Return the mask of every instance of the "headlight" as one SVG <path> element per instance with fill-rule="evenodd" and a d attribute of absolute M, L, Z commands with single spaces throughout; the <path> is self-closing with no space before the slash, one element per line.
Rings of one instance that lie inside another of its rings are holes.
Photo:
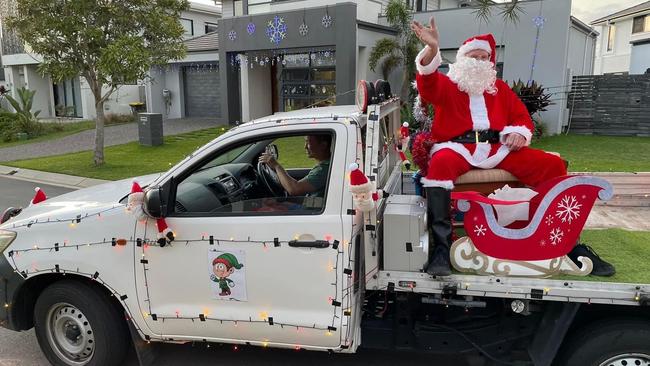
<path fill-rule="evenodd" d="M 11 231 L 4 230 L 0 230 L 0 253 L 4 252 L 5 249 L 14 241 L 16 237 L 16 233 Z"/>

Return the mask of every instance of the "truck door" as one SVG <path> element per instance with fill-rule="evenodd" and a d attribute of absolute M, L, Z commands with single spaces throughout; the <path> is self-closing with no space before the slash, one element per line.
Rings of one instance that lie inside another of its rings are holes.
<path fill-rule="evenodd" d="M 192 339 L 196 340 L 246 342 L 256 345 L 331 349 L 341 345 L 341 322 L 345 303 L 342 299 L 344 278 L 341 251 L 334 248 L 343 237 L 342 206 L 345 173 L 346 159 L 347 129 L 340 123 L 320 123 L 316 126 L 310 121 L 303 124 L 280 125 L 241 132 L 219 143 L 210 154 L 200 159 L 188 169 L 174 178 L 171 190 L 175 193 L 175 208 L 166 219 L 167 226 L 175 232 L 176 240 L 165 247 L 143 245 L 137 255 L 142 257 L 137 276 L 140 306 L 150 330 L 165 340 Z M 293 175 L 309 171 L 317 162 L 305 158 L 304 141 L 306 135 L 323 133 L 331 136 L 331 156 L 322 197 L 314 196 L 285 197 L 281 194 L 271 194 L 260 180 L 257 162 L 259 154 L 270 144 L 278 145 L 280 163 Z M 153 238 L 157 231 L 153 221 L 138 228 L 138 237 Z"/>

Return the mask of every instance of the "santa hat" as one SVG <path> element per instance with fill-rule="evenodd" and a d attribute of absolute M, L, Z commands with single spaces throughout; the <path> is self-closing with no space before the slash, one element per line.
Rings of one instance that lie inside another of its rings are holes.
<path fill-rule="evenodd" d="M 134 181 L 132 185 L 131 192 L 128 199 L 129 203 L 136 201 L 142 201 L 144 198 L 144 193 L 140 185 L 135 181 Z"/>
<path fill-rule="evenodd" d="M 484 34 L 471 37 L 464 42 L 462 46 L 458 49 L 457 54 L 457 59 L 464 56 L 469 52 L 475 50 L 483 50 L 489 53 L 491 62 L 496 65 L 496 42 L 492 34 Z"/>
<path fill-rule="evenodd" d="M 349 165 L 350 175 L 350 191 L 353 193 L 367 193 L 372 192 L 373 188 L 372 184 L 365 175 L 359 168 L 359 164 L 353 163 Z"/>
<path fill-rule="evenodd" d="M 36 187 L 35 190 L 36 193 L 30 203 L 30 205 L 34 205 L 44 201 L 48 198 L 47 197 L 43 190 L 39 187 Z"/>
<path fill-rule="evenodd" d="M 158 232 L 158 244 L 162 247 L 171 242 L 175 240 L 175 237 L 172 231 L 168 227 L 164 218 L 160 218 L 156 220 Z"/>
<path fill-rule="evenodd" d="M 409 130 L 409 123 L 407 122 L 403 122 L 402 126 L 400 129 L 400 133 L 402 138 L 408 138 L 409 136 L 410 131 Z"/>

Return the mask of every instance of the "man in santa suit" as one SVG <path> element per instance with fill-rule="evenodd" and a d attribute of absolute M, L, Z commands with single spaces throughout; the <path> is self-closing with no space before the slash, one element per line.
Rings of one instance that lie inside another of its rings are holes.
<path fill-rule="evenodd" d="M 428 224 L 433 247 L 429 254 L 426 272 L 433 275 L 450 275 L 449 251 L 452 231 L 450 216 L 450 192 L 457 177 L 474 168 L 486 169 L 495 168 L 504 169 L 529 186 L 535 186 L 549 179 L 567 174 L 565 163 L 560 157 L 527 147 L 531 143 L 533 124 L 526 107 L 506 83 L 496 77 L 495 63 L 496 49 L 494 37 L 490 34 L 471 37 L 458 50 L 455 63 L 451 64 L 447 75 L 437 71 L 442 62 L 439 50 L 439 35 L 432 16 L 429 28 L 413 21 L 411 28 L 426 47 L 416 56 L 416 76 L 417 88 L 423 103 L 429 103 L 435 107 L 434 120 L 430 132 L 425 140 L 419 139 L 420 146 L 414 146 L 414 158 L 417 162 L 415 150 L 428 152 L 428 166 L 421 167 L 422 173 L 421 183 L 425 187 L 428 205 Z M 575 260 L 576 254 L 589 256 L 594 262 L 594 274 L 611 275 L 615 271 L 611 265 L 603 261 L 584 245 L 577 245 L 570 257 Z"/>

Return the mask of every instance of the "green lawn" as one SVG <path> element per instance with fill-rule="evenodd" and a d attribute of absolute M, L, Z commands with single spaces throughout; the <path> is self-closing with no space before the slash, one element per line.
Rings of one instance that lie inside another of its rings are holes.
<path fill-rule="evenodd" d="M 42 133 L 38 136 L 30 139 L 7 142 L 0 141 L 0 148 L 4 148 L 56 139 L 84 131 L 94 129 L 95 125 L 95 121 L 81 121 L 77 122 L 62 123 L 52 122 L 47 122 L 41 123 L 43 127 Z M 106 126 L 125 124 L 121 121 L 113 123 L 108 122 Z"/>
<path fill-rule="evenodd" d="M 92 152 L 82 152 L 50 157 L 3 163 L 10 166 L 100 179 L 115 180 L 165 171 L 199 147 L 214 139 L 225 131 L 224 127 L 219 127 L 172 136 L 164 137 L 164 145 L 152 147 L 142 146 L 137 142 L 105 148 L 105 157 L 106 163 L 100 167 L 95 167 L 92 161 Z M 278 146 L 280 163 L 287 168 L 306 167 L 310 168 L 315 165 L 315 161 L 307 158 L 304 148 L 304 137 L 291 137 L 278 139 L 274 143 Z"/>
<path fill-rule="evenodd" d="M 560 276 L 555 279 L 566 280 L 575 280 L 598 281 L 650 284 L 650 261 L 647 259 L 650 252 L 650 232 L 635 232 L 618 229 L 609 229 L 607 230 L 587 230 L 582 233 L 581 237 L 581 241 L 592 246 L 601 258 L 611 263 L 616 267 L 617 273 L 611 277 L 601 277 L 589 276 L 585 277 L 569 276 Z"/>
<path fill-rule="evenodd" d="M 575 172 L 650 172 L 650 137 L 622 137 L 600 136 L 570 135 L 559 135 L 546 137 L 537 142 L 534 142 L 532 147 L 549 151 L 559 152 L 565 160 L 569 160 L 569 170 Z"/>

